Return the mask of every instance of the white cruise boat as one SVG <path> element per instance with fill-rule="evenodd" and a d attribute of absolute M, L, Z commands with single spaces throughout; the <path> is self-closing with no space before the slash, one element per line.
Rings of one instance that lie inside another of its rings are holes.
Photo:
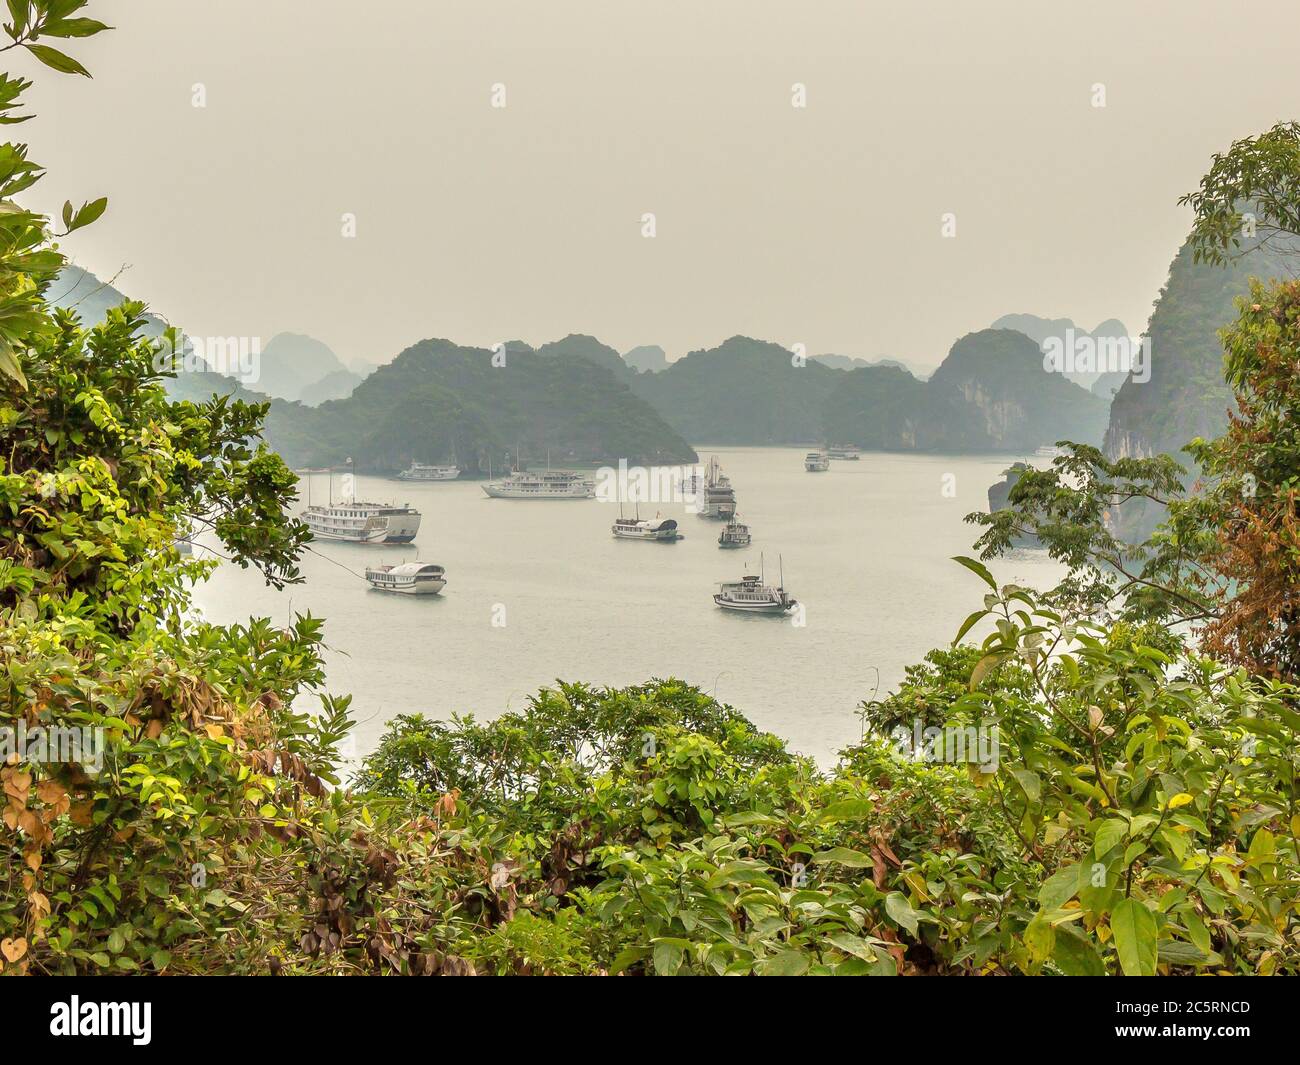
<path fill-rule="evenodd" d="M 733 549 L 750 546 L 752 539 L 749 527 L 739 521 L 738 515 L 729 521 L 719 535 L 718 542 L 720 548 Z"/>
<path fill-rule="evenodd" d="M 422 515 L 415 508 L 357 501 L 346 501 L 326 506 L 310 506 L 302 512 L 301 518 L 316 540 L 327 540 L 374 544 L 412 543 L 419 529 Z"/>
<path fill-rule="evenodd" d="M 595 497 L 595 481 L 576 473 L 555 471 L 539 472 L 515 472 L 499 481 L 489 482 L 483 486 L 485 493 L 491 498 L 524 499 L 587 499 Z"/>
<path fill-rule="evenodd" d="M 736 507 L 735 491 L 728 477 L 722 473 L 716 456 L 712 456 L 706 470 L 703 492 L 703 498 L 700 504 L 699 512 L 702 517 L 725 520 L 729 520 L 735 515 Z"/>
<path fill-rule="evenodd" d="M 860 457 L 860 452 L 857 446 L 853 445 L 844 445 L 834 446 L 834 445 L 829 448 L 829 458 L 833 460 L 843 460 L 858 461 Z"/>
<path fill-rule="evenodd" d="M 767 585 L 763 576 L 746 574 L 740 581 L 724 582 L 719 585 L 719 592 L 713 596 L 715 604 L 724 609 L 743 612 L 767 614 L 784 614 L 797 607 L 797 601 L 784 590 L 783 581 L 775 586 Z"/>
<path fill-rule="evenodd" d="M 412 595 L 437 595 L 447 585 L 444 567 L 430 563 L 409 562 L 400 564 L 366 567 L 365 578 L 374 589 Z"/>
<path fill-rule="evenodd" d="M 413 462 L 408 468 L 397 475 L 398 480 L 411 481 L 443 481 L 454 480 L 460 475 L 461 471 L 457 465 L 432 465 Z"/>
<path fill-rule="evenodd" d="M 685 537 L 679 530 L 677 521 L 673 519 L 664 519 L 657 517 L 653 519 L 626 518 L 620 515 L 615 521 L 612 527 L 612 533 L 617 538 L 655 541 L 660 542 L 675 542 Z"/>
<path fill-rule="evenodd" d="M 807 453 L 804 462 L 804 467 L 807 472 L 824 472 L 829 470 L 830 466 L 830 459 L 828 454 L 824 449 Z"/>

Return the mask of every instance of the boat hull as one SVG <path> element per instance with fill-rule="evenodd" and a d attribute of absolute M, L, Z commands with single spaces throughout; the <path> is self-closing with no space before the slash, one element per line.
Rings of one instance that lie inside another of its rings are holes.
<path fill-rule="evenodd" d="M 673 543 L 684 538 L 682 534 L 675 530 L 668 532 L 648 532 L 626 531 L 614 528 L 613 535 L 616 539 L 634 540 L 664 543 Z"/>
<path fill-rule="evenodd" d="M 794 601 L 785 604 L 773 602 L 769 603 L 746 603 L 727 599 L 719 595 L 714 595 L 715 604 L 720 608 L 737 612 L 778 615 L 782 615 L 793 609 L 796 605 Z"/>
<path fill-rule="evenodd" d="M 577 500 L 594 498 L 594 490 L 570 491 L 520 491 L 502 487 L 498 485 L 488 484 L 483 486 L 484 492 L 491 498 L 531 500 Z"/>
<path fill-rule="evenodd" d="M 438 595 L 446 586 L 446 580 L 426 580 L 405 585 L 385 586 L 369 581 L 373 590 L 394 594 L 417 595 Z"/>

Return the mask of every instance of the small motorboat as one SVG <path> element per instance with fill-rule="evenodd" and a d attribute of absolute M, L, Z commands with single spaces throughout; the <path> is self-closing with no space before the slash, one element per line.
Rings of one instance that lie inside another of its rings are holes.
<path fill-rule="evenodd" d="M 394 565 L 383 565 L 365 568 L 365 578 L 370 585 L 377 590 L 416 595 L 438 595 L 447 583 L 444 567 L 430 563 L 408 562 Z"/>

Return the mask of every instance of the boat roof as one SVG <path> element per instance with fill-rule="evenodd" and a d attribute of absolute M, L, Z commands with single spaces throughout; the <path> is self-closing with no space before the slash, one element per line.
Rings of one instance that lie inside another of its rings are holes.
<path fill-rule="evenodd" d="M 413 576 L 419 574 L 443 573 L 445 568 L 436 564 L 416 561 L 391 565 L 384 565 L 372 567 L 367 567 L 367 572 L 384 573 L 395 576 Z"/>
<path fill-rule="evenodd" d="M 400 511 L 405 512 L 410 511 L 414 513 L 414 509 L 407 504 L 378 503 L 363 501 L 344 501 L 332 504 L 315 504 L 305 509 L 309 512 L 325 513 L 341 510 Z"/>

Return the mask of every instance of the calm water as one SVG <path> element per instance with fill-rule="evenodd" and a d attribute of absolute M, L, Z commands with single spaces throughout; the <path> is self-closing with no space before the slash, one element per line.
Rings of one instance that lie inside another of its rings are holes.
<path fill-rule="evenodd" d="M 683 504 L 641 506 L 641 516 L 676 517 L 687 538 L 675 544 L 614 540 L 609 531 L 618 507 L 597 501 L 489 500 L 475 481 L 418 485 L 358 476 L 360 498 L 415 504 L 424 515 L 416 545 L 385 548 L 323 542 L 302 560 L 306 583 L 275 593 L 254 572 L 225 564 L 196 594 L 207 618 L 224 623 L 262 614 L 284 622 L 294 610 L 324 617 L 330 691 L 353 694 L 357 754 L 372 750 L 388 718 L 409 711 L 442 718 L 459 711 L 487 717 L 524 705 L 528 694 L 559 679 L 621 685 L 674 674 L 707 690 L 824 763 L 860 735 L 856 704 L 899 683 L 905 666 L 950 641 L 962 619 L 981 602 L 983 585 L 949 557 L 969 552 L 976 530 L 961 521 L 966 512 L 987 507 L 986 490 L 1013 460 L 1003 457 L 865 454 L 859 462 L 834 461 L 828 473 L 804 473 L 803 449 L 741 448 L 715 451 L 737 491 L 739 512 L 755 534 L 752 548 L 723 552 L 715 543 L 721 524 L 686 513 Z M 806 608 L 806 627 L 775 617 L 736 615 L 713 606 L 714 583 L 758 568 L 761 552 L 771 579 L 783 555 L 786 587 Z M 417 558 L 446 566 L 449 584 L 440 597 L 411 597 L 375 592 L 354 575 L 370 563 Z M 999 579 L 1047 587 L 1060 571 L 1042 552 L 1024 551 L 992 566 Z M 318 474 L 312 487 L 317 503 L 326 495 L 327 478 Z"/>

